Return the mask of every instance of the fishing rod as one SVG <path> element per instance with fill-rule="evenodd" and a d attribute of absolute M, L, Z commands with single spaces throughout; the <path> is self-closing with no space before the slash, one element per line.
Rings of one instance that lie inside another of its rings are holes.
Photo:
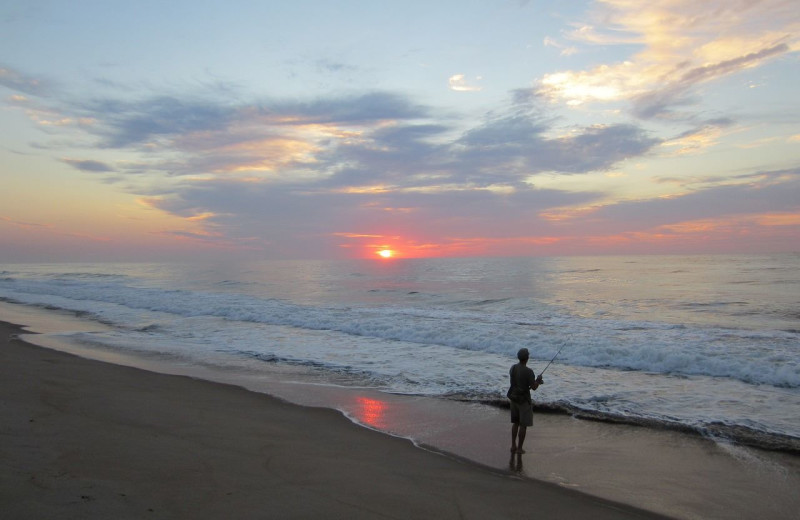
<path fill-rule="evenodd" d="M 565 346 L 566 346 L 567 342 L 565 341 L 562 345 L 561 347 L 542 371 L 539 376 L 540 377 L 542 376 L 547 369 L 558 356 Z"/>

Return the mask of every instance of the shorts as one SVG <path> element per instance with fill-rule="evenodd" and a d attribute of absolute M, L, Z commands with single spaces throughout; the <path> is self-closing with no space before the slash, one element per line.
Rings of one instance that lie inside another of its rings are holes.
<path fill-rule="evenodd" d="M 533 423 L 532 403 L 525 402 L 521 403 L 517 403 L 513 401 L 510 401 L 511 405 L 511 423 L 518 424 L 521 426 L 530 427 Z"/>

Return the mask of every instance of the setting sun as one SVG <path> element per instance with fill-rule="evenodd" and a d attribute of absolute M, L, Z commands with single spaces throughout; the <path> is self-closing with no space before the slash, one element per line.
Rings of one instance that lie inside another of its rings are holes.
<path fill-rule="evenodd" d="M 388 258 L 392 257 L 394 253 L 393 251 L 388 249 L 384 249 L 377 252 L 377 254 L 383 258 Z"/>

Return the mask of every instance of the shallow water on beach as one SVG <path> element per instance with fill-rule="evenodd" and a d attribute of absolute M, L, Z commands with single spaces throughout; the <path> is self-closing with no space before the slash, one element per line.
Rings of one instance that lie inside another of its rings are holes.
<path fill-rule="evenodd" d="M 61 335 L 88 348 L 147 357 L 154 360 L 253 375 L 283 367 L 299 370 L 323 383 L 373 388 L 381 392 L 503 404 L 508 370 L 517 349 L 526 345 L 532 352 L 531 366 L 538 372 L 560 351 L 545 375 L 546 383 L 535 395 L 538 406 L 602 420 L 692 431 L 772 449 L 800 451 L 800 254 L 762 256 L 668 256 L 483 259 L 372 260 L 331 262 L 271 262 L 240 264 L 53 264 L 0 266 L 0 299 L 8 302 L 76 313 L 86 320 L 106 325 L 99 331 L 64 331 Z"/>

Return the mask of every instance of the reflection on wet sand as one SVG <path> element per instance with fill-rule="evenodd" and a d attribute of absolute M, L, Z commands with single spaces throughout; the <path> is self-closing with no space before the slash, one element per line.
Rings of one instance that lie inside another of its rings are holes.
<path fill-rule="evenodd" d="M 380 400 L 364 397 L 356 397 L 357 405 L 355 414 L 358 421 L 376 428 L 386 428 L 386 419 L 387 403 Z"/>

